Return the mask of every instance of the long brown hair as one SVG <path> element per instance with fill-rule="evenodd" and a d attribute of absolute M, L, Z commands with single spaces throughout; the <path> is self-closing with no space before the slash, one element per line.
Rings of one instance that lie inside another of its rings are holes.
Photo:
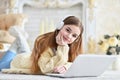
<path fill-rule="evenodd" d="M 56 37 L 59 31 L 60 30 L 55 30 L 54 32 L 50 32 L 37 37 L 36 41 L 35 42 L 31 57 L 32 63 L 31 69 L 33 73 L 38 73 L 36 72 L 40 71 L 40 69 L 38 65 L 38 61 L 41 55 L 46 49 L 50 47 L 51 48 L 56 48 L 57 46 L 55 37 Z M 70 16 L 68 17 L 63 20 L 65 26 L 66 25 L 75 25 L 81 28 L 80 29 L 81 32 L 79 36 L 73 43 L 69 45 L 70 49 L 69 53 L 69 57 L 68 61 L 70 62 L 74 61 L 75 58 L 81 53 L 82 53 L 82 38 L 83 28 L 82 24 L 77 17 L 73 16 Z"/>

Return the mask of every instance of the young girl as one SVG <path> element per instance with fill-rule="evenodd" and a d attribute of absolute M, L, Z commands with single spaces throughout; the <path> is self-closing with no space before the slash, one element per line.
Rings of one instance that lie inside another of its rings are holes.
<path fill-rule="evenodd" d="M 2 72 L 7 73 L 19 73 L 34 74 L 38 74 L 55 73 L 65 73 L 67 70 L 71 65 L 75 58 L 81 53 L 82 53 L 82 38 L 83 28 L 82 24 L 77 17 L 73 16 L 69 16 L 63 20 L 63 24 L 61 28 L 58 31 L 58 29 L 53 32 L 47 33 L 37 37 L 37 39 L 36 39 L 32 53 L 33 54 L 20 54 L 15 57 L 11 63 L 11 68 L 9 69 L 3 69 Z"/>

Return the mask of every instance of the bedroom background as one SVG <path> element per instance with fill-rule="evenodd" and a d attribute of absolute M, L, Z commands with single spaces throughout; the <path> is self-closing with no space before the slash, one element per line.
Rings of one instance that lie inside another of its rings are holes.
<path fill-rule="evenodd" d="M 69 15 L 74 15 L 80 18 L 83 23 L 84 27 L 83 42 L 84 49 L 84 53 L 100 53 L 104 54 L 106 53 L 106 49 L 102 51 L 99 44 L 98 44 L 101 40 L 103 41 L 107 41 L 104 39 L 104 35 L 106 35 L 106 34 L 111 36 L 118 35 L 120 34 L 120 19 L 119 21 L 120 15 L 120 0 L 79 0 L 38 0 L 2 0 L 0 4 L 0 14 L 8 14 L 12 13 L 16 14 L 21 13 L 26 14 L 28 17 L 28 21 L 25 25 L 25 28 L 29 35 L 29 37 L 28 42 L 32 50 L 34 42 L 34 41 L 37 36 L 47 32 L 52 31 L 58 26 L 59 26 L 60 21 L 65 17 Z M 119 38 L 115 44 L 117 44 L 119 47 L 120 43 Z M 112 43 L 116 42 L 116 39 L 112 39 L 111 41 Z M 106 45 L 102 45 L 102 48 L 106 47 Z"/>

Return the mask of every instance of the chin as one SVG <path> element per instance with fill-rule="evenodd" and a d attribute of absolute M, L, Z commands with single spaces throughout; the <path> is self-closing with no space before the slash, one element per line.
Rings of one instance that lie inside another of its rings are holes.
<path fill-rule="evenodd" d="M 67 43 L 69 45 L 72 43 Z"/>

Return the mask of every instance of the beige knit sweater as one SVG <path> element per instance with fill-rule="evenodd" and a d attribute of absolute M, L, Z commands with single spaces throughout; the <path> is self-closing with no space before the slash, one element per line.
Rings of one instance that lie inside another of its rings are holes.
<path fill-rule="evenodd" d="M 38 66 L 39 64 L 40 69 L 44 74 L 53 72 L 53 68 L 57 66 L 65 66 L 67 70 L 71 65 L 73 63 L 67 62 L 68 60 L 68 53 L 69 49 L 68 45 L 65 46 L 58 46 L 56 52 L 55 52 L 50 48 L 49 48 L 43 53 L 38 61 Z M 2 69 L 2 72 L 7 73 L 18 73 L 33 74 L 31 73 L 31 69 L 30 69 L 32 64 L 31 63 L 30 58 L 31 54 L 27 54 L 23 53 L 24 54 L 19 54 L 12 60 L 11 64 L 10 69 Z"/>

